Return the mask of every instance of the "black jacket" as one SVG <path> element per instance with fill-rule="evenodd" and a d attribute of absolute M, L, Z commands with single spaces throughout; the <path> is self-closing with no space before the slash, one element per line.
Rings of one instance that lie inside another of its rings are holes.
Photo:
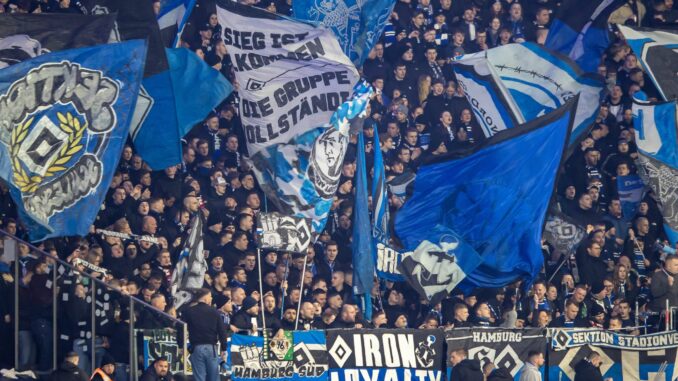
<path fill-rule="evenodd" d="M 480 364 L 478 360 L 465 359 L 458 364 L 452 368 L 450 381 L 484 381 L 484 377 L 482 372 L 480 368 Z"/>
<path fill-rule="evenodd" d="M 487 378 L 487 381 L 513 381 L 514 379 L 515 378 L 511 375 L 509 371 L 504 368 L 495 368 L 490 374 Z"/>
<path fill-rule="evenodd" d="M 595 366 L 585 359 L 582 359 L 575 367 L 575 376 L 574 381 L 603 381 L 603 378 L 599 368 L 596 368 Z"/>
<path fill-rule="evenodd" d="M 87 381 L 88 378 L 84 371 L 74 364 L 64 361 L 50 376 L 50 381 Z"/>

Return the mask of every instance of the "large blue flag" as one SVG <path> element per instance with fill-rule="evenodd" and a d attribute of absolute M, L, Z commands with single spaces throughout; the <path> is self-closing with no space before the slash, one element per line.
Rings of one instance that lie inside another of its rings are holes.
<path fill-rule="evenodd" d="M 566 0 L 562 4 L 549 30 L 545 44 L 546 48 L 568 55 L 572 59 L 586 72 L 595 72 L 605 50 L 609 46 L 610 41 L 607 21 L 611 13 L 624 3 L 620 0 L 591 0 L 587 1 L 573 0 Z"/>
<path fill-rule="evenodd" d="M 319 22 L 334 32 L 344 52 L 356 66 L 360 66 L 367 58 L 370 51 L 381 35 L 385 25 L 392 11 L 396 1 L 392 0 L 296 0 L 292 2 L 294 18 Z"/>
<path fill-rule="evenodd" d="M 33 241 L 54 237 L 87 234 L 102 203 L 118 163 L 125 142 L 143 71 L 146 54 L 146 42 L 139 40 L 129 42 L 69 50 L 44 55 L 0 70 L 0 174 L 10 186 L 10 192 Z"/>
<path fill-rule="evenodd" d="M 481 125 L 486 126 L 486 134 L 518 126 L 512 120 L 521 122 L 521 115 L 516 115 L 515 108 L 518 107 L 524 121 L 529 122 L 556 109 L 579 93 L 579 100 L 570 137 L 570 144 L 575 143 L 579 138 L 592 124 L 597 116 L 604 85 L 603 78 L 596 73 L 583 73 L 572 60 L 562 54 L 551 52 L 533 43 L 504 45 L 484 52 L 461 56 L 460 64 L 474 65 L 476 72 L 466 71 L 466 77 L 462 79 L 468 92 L 467 97 L 472 105 L 476 104 L 474 111 Z M 489 68 L 483 71 L 477 63 L 485 59 L 490 63 Z M 500 86 L 495 83 L 497 75 L 501 82 Z M 505 112 L 492 111 L 493 106 Z M 493 118 L 489 122 L 481 119 L 488 117 Z M 497 101 L 502 105 L 490 106 Z M 502 89 L 508 89 L 508 94 Z M 509 116 L 509 111 L 515 114 Z"/>
<path fill-rule="evenodd" d="M 460 249 L 466 243 L 482 257 L 482 263 L 473 271 L 458 276 L 466 278 L 459 285 L 466 288 L 477 287 L 495 287 L 509 283 L 518 278 L 533 279 L 542 267 L 541 237 L 545 216 L 574 115 L 577 100 L 573 99 L 560 108 L 522 126 L 498 133 L 460 158 L 443 158 L 421 166 L 415 181 L 413 194 L 396 216 L 395 231 L 409 250 L 416 250 L 418 241 L 427 240 L 435 244 L 439 239 L 440 233 L 429 239 L 437 228 L 444 227 L 460 238 L 445 241 L 456 245 L 455 258 L 461 268 L 465 260 L 474 258 L 475 252 Z"/>
<path fill-rule="evenodd" d="M 678 132 L 676 118 L 676 101 L 661 103 L 644 102 L 634 99 L 632 107 L 634 118 L 635 141 L 637 145 L 639 155 L 636 161 L 638 171 L 644 182 L 652 188 L 655 194 L 664 219 L 665 232 L 674 246 L 678 241 L 678 147 L 677 138 Z"/>
<path fill-rule="evenodd" d="M 355 174 L 355 178 L 356 184 L 352 242 L 353 272 L 353 289 L 354 295 L 361 297 L 365 302 L 370 302 L 374 276 L 374 257 L 373 252 L 375 248 L 373 244 L 369 212 L 367 184 L 367 173 L 365 155 L 365 149 L 363 133 L 361 131 L 358 135 L 358 147 L 357 168 Z M 371 321 L 371 306 L 363 305 L 364 313 L 367 319 Z"/>
<path fill-rule="evenodd" d="M 165 47 L 178 47 L 180 42 L 181 35 L 196 3 L 196 0 L 160 0 L 160 9 L 157 18 Z"/>
<path fill-rule="evenodd" d="M 628 222 L 634 217 L 644 194 L 645 186 L 641 178 L 636 174 L 631 174 L 626 176 L 617 176 L 616 183 L 617 181 L 617 189 L 622 209 L 622 218 Z"/>

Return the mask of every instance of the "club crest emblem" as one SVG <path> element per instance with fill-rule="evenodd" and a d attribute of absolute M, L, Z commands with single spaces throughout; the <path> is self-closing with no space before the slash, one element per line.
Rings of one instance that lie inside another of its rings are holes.
<path fill-rule="evenodd" d="M 90 70 L 69 62 L 43 64 L 32 70 L 9 87 L 6 94 L 0 95 L 0 139 L 9 154 L 12 184 L 19 193 L 25 210 L 46 226 L 51 217 L 71 206 L 96 190 L 102 180 L 104 170 L 101 156 L 108 143 L 108 138 L 117 120 L 113 105 L 117 101 L 120 87 L 117 82 L 103 75 L 100 71 Z M 29 97 L 21 94 L 35 94 Z"/>

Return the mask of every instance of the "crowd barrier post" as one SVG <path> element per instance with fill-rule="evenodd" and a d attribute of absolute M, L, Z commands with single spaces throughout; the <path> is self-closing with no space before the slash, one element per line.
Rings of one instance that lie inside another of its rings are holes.
<path fill-rule="evenodd" d="M 52 357 L 53 369 L 57 369 L 57 342 L 56 338 L 58 337 L 57 332 L 58 328 L 57 324 L 58 312 L 57 310 L 58 306 L 58 299 L 57 294 L 59 290 L 57 283 L 57 264 L 55 261 L 52 271 L 52 333 L 53 337 L 52 344 Z"/>
<path fill-rule="evenodd" d="M 19 251 L 18 244 L 14 241 L 14 309 L 14 361 L 14 365 L 15 369 L 19 369 L 19 300 L 19 292 L 20 274 Z"/>
<path fill-rule="evenodd" d="M 129 381 L 135 381 L 136 379 L 137 366 L 136 365 L 136 343 L 134 331 L 134 318 L 135 314 L 134 307 L 134 299 L 130 299 L 130 305 L 129 328 Z"/>

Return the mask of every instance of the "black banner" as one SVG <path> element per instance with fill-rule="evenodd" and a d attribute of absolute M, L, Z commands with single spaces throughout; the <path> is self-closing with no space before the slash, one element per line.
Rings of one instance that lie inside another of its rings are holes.
<path fill-rule="evenodd" d="M 443 332 L 439 330 L 425 330 L 397 329 L 395 330 L 374 330 L 370 331 L 360 330 L 331 330 L 327 332 L 327 345 L 329 356 L 329 373 L 331 381 L 364 381 L 407 380 L 440 381 L 443 367 Z"/>
<path fill-rule="evenodd" d="M 468 350 L 468 359 L 475 359 L 481 361 L 481 366 L 488 362 L 494 363 L 497 367 L 505 369 L 514 377 L 518 375 L 524 364 L 530 351 L 546 352 L 545 330 L 536 328 L 528 329 L 453 329 L 445 332 L 448 353 L 447 360 L 448 369 L 450 367 L 449 356 L 451 352 L 462 348 Z"/>
<path fill-rule="evenodd" d="M 46 53 L 107 43 L 115 20 L 115 15 L 89 16 L 73 14 L 48 14 L 50 15 L 9 13 L 0 15 L 0 69 Z"/>

